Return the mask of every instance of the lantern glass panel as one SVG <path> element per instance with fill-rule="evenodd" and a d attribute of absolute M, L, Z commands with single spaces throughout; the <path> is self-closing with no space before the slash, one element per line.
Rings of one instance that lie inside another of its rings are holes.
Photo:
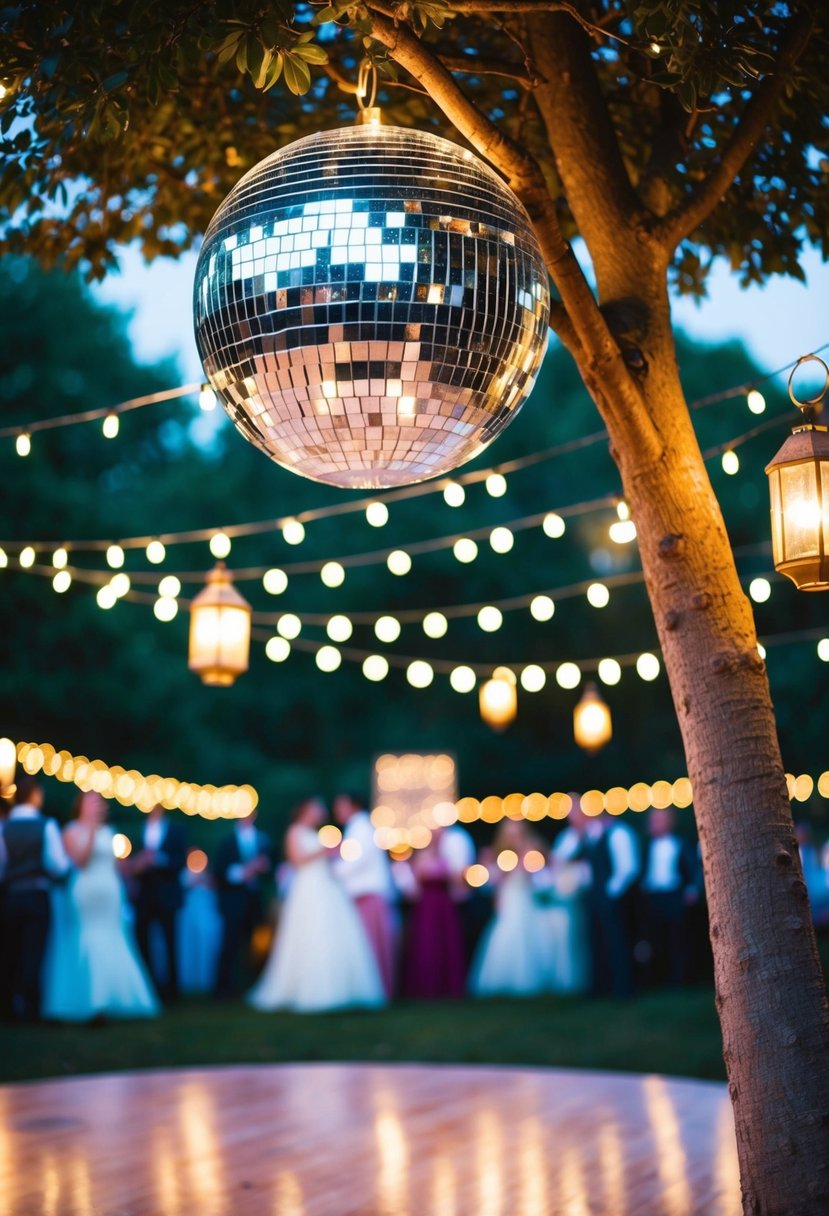
<path fill-rule="evenodd" d="M 819 553 L 821 521 L 821 507 L 817 486 L 817 462 L 809 461 L 787 466 L 781 466 L 779 470 L 782 512 L 784 559 L 789 562 Z"/>

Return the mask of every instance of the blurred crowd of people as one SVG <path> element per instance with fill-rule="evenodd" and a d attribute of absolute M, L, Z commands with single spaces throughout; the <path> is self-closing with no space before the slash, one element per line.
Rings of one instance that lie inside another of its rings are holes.
<path fill-rule="evenodd" d="M 5 1016 L 21 1020 L 88 1021 L 112 1017 L 152 1017 L 181 993 L 210 993 L 220 1000 L 244 998 L 258 1010 L 318 1011 L 349 1007 L 379 1007 L 391 1000 L 572 994 L 629 998 L 640 988 L 710 979 L 704 893 L 698 848 L 677 832 L 673 810 L 651 810 L 642 834 L 626 819 L 583 815 L 576 796 L 566 824 L 550 844 L 530 822 L 506 819 L 480 853 L 470 832 L 460 823 L 434 830 L 429 845 L 396 862 L 378 845 L 365 801 L 348 793 L 336 797 L 331 811 L 340 831 L 320 830 L 330 817 L 322 799 L 309 797 L 295 808 L 279 863 L 272 841 L 251 816 L 227 826 L 209 865 L 202 850 L 189 850 L 182 826 L 157 806 L 144 820 L 125 857 L 118 859 L 105 801 L 94 792 L 79 795 L 72 821 L 61 831 L 56 821 L 43 815 L 43 786 L 25 774 L 18 780 L 15 804 L 0 825 L 0 1001 Z M 829 884 L 825 862 L 801 826 L 798 839 L 817 923 L 829 921 Z"/>

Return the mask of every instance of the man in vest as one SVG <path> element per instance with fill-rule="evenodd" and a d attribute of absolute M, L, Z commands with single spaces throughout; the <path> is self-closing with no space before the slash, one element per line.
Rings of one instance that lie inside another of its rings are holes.
<path fill-rule="evenodd" d="M 24 774 L 18 778 L 14 804 L 0 831 L 0 877 L 4 882 L 5 958 L 8 974 L 12 1016 L 21 1021 L 35 1021 L 40 1017 L 41 997 L 41 975 L 51 919 L 50 900 L 50 883 L 67 875 L 71 864 L 64 849 L 57 822 L 42 815 L 43 789 L 34 777 Z"/>
<path fill-rule="evenodd" d="M 647 952 L 648 977 L 652 983 L 664 978 L 673 987 L 679 987 L 685 982 L 688 968 L 688 910 L 699 898 L 695 860 L 691 847 L 675 832 L 675 816 L 672 808 L 651 810 L 648 825 L 648 837 L 645 845 L 641 885 L 644 923 L 643 928 Z"/>

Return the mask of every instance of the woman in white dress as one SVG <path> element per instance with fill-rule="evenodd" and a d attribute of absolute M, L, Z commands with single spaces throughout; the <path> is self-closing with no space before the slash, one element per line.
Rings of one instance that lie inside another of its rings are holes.
<path fill-rule="evenodd" d="M 124 919 L 125 895 L 113 852 L 113 830 L 104 824 L 106 804 L 101 796 L 91 791 L 78 798 L 77 817 L 64 831 L 64 846 L 75 867 L 64 890 L 56 893 L 56 904 L 44 988 L 44 1017 L 55 1020 L 86 1021 L 102 1017 L 134 1018 L 155 1016 L 159 1009 L 158 1001 Z"/>
<path fill-rule="evenodd" d="M 469 982 L 470 992 L 476 996 L 532 996 L 549 990 L 550 956 L 543 917 L 535 900 L 533 883 L 523 864 L 524 856 L 537 845 L 530 837 L 523 821 L 507 820 L 502 826 L 493 845 L 495 859 L 503 850 L 510 850 L 517 855 L 518 863 L 513 870 L 504 873 L 494 870 L 499 877 L 495 903 L 495 915 L 485 930 L 472 961 Z"/>
<path fill-rule="evenodd" d="M 282 910 L 275 940 L 262 975 L 247 999 L 251 1005 L 263 1011 L 282 1009 L 300 1012 L 316 1012 L 353 1006 L 378 1007 L 385 1003 L 385 993 L 377 964 L 355 906 L 333 874 L 329 861 L 331 850 L 321 846 L 317 833 L 325 818 L 325 808 L 318 799 L 310 799 L 299 805 L 285 839 L 285 853 L 295 871 Z"/>

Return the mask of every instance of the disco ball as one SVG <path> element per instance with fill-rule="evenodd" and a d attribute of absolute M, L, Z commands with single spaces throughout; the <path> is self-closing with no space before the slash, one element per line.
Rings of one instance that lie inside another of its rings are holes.
<path fill-rule="evenodd" d="M 530 392 L 546 347 L 549 306 L 548 276 L 529 218 L 517 198 L 493 171 L 470 152 L 427 132 L 366 124 L 302 138 L 263 160 L 243 177 L 220 206 L 207 231 L 197 264 L 194 294 L 196 339 L 207 377 L 239 431 L 281 465 L 307 477 L 343 487 L 370 488 L 411 483 L 449 471 L 480 452 L 512 419 Z"/>

